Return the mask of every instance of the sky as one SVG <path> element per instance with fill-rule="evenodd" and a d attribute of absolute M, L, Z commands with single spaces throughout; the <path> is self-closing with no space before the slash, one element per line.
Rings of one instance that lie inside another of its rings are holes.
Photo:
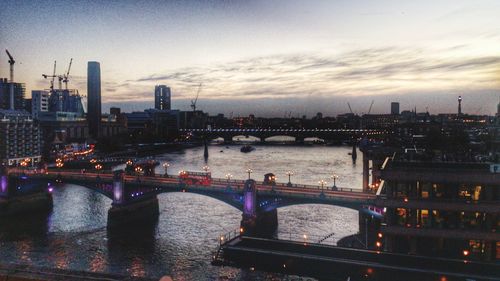
<path fill-rule="evenodd" d="M 200 83 L 202 84 L 197 108 L 213 114 L 222 113 L 235 116 L 312 116 L 319 112 L 326 116 L 349 112 L 348 101 L 356 114 L 367 113 L 371 102 L 373 106 L 371 113 L 389 113 L 391 100 L 400 102 L 402 110 L 456 113 L 458 95 L 463 97 L 462 111 L 472 114 L 494 114 L 500 97 L 500 1 L 435 0 L 431 1 L 361 0 L 342 1 L 248 0 L 218 1 L 95 1 L 91 0 L 61 1 L 0 0 L 0 48 L 9 50 L 16 60 L 15 81 L 26 83 L 28 98 L 32 90 L 49 88 L 49 81 L 42 78 L 41 73 L 52 73 L 55 59 L 59 75 L 68 69 L 69 60 L 73 58 L 69 86 L 86 95 L 86 69 L 88 61 L 99 61 L 101 65 L 103 111 L 108 111 L 110 106 L 119 106 L 125 111 L 135 111 L 153 107 L 154 85 L 163 84 L 171 86 L 174 109 L 188 110 Z M 8 59 L 3 50 L 0 56 L 0 77 L 9 77 Z"/>

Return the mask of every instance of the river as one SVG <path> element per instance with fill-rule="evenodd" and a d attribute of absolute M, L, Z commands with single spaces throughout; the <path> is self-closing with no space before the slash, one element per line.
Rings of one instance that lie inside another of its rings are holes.
<path fill-rule="evenodd" d="M 40 266 L 125 274 L 134 276 L 159 278 L 163 275 L 170 275 L 176 280 L 280 280 L 284 278 L 307 280 L 308 278 L 287 277 L 282 275 L 228 267 L 215 267 L 210 264 L 211 252 L 216 248 L 218 235 L 238 228 L 241 218 L 240 211 L 222 202 L 205 196 L 187 193 L 172 193 L 159 195 L 160 213 L 158 224 L 153 230 L 141 230 L 128 238 L 108 239 L 106 230 L 107 212 L 111 204 L 111 200 L 97 193 L 82 187 L 73 185 L 64 185 L 56 188 L 53 193 L 54 205 L 52 213 L 48 217 L 17 221 L 0 228 L 0 262 L 28 264 Z M 334 185 L 330 177 L 334 173 L 338 176 L 337 187 L 360 188 L 362 174 L 361 163 L 353 165 L 349 147 L 323 146 L 258 145 L 251 153 L 241 153 L 239 145 L 210 145 L 208 161 L 203 159 L 203 146 L 160 155 L 170 164 L 169 173 L 176 173 L 181 170 L 201 171 L 203 166 L 209 166 L 213 177 L 224 178 L 227 173 L 232 174 L 234 179 L 244 179 L 248 176 L 246 169 L 252 168 L 252 178 L 262 181 L 264 173 L 273 172 L 281 182 L 288 182 L 287 170 L 295 171 L 290 181 L 301 184 L 318 184 L 318 180 L 326 180 L 328 186 Z M 310 204 L 284 207 L 278 210 L 279 223 L 278 236 L 284 238 L 290 235 L 324 236 L 333 233 L 330 243 L 358 231 L 358 211 L 335 206 Z M 159 166 L 157 172 L 163 173 L 163 167 Z"/>

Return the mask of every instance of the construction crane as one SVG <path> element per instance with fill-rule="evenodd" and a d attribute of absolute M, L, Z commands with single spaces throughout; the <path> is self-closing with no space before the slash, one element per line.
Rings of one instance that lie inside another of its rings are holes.
<path fill-rule="evenodd" d="M 351 113 L 351 114 L 355 114 L 354 113 L 349 102 L 347 102 L 349 109 Z"/>
<path fill-rule="evenodd" d="M 15 61 L 14 59 L 7 49 L 6 48 L 6 52 L 9 58 L 10 72 L 10 109 L 13 110 L 14 110 L 14 67 Z"/>
<path fill-rule="evenodd" d="M 46 78 L 44 79 L 51 78 L 52 78 L 50 86 L 50 92 L 53 93 L 54 91 L 54 81 L 56 77 L 59 77 L 55 74 L 56 70 L 56 61 L 54 61 L 54 66 L 53 73 L 52 75 L 42 74 L 42 77 Z"/>
<path fill-rule="evenodd" d="M 372 100 L 370 105 L 369 108 L 367 115 L 368 114 L 369 115 L 371 111 L 372 107 L 374 103 L 374 100 Z"/>
<path fill-rule="evenodd" d="M 191 100 L 191 107 L 193 110 L 194 113 L 196 110 L 196 105 L 199 95 L 199 94 L 201 90 L 202 84 L 201 82 L 198 86 L 197 95 L 196 93 L 196 98 L 193 100 Z"/>
<path fill-rule="evenodd" d="M 63 75 L 63 81 L 65 84 L 65 89 L 68 90 L 68 87 L 69 75 L 72 63 L 73 58 L 71 58 L 70 61 L 68 69 L 66 74 Z"/>

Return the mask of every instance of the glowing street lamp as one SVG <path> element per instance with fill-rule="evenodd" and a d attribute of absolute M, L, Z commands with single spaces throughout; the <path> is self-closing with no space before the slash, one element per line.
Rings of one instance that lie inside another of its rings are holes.
<path fill-rule="evenodd" d="M 164 174 L 165 177 L 168 177 L 168 167 L 171 165 L 167 162 L 166 162 L 161 166 L 163 166 L 165 171 Z"/>
<path fill-rule="evenodd" d="M 324 180 L 320 180 L 318 183 L 320 184 L 322 192 L 323 192 L 324 186 L 328 183 Z"/>
<path fill-rule="evenodd" d="M 129 166 L 131 166 L 133 164 L 132 159 L 131 161 L 130 159 L 126 161 L 126 165 Z"/>
<path fill-rule="evenodd" d="M 251 179 L 251 173 L 253 172 L 251 168 L 249 168 L 245 171 L 248 173 L 248 179 Z"/>
<path fill-rule="evenodd" d="M 291 187 L 292 185 L 291 180 L 291 176 L 295 174 L 294 173 L 293 171 L 287 171 L 287 173 L 286 173 L 288 176 L 288 181 L 287 186 Z"/>
<path fill-rule="evenodd" d="M 233 175 L 229 173 L 225 175 L 226 178 L 228 183 L 228 185 L 230 181 L 233 176 Z"/>
<path fill-rule="evenodd" d="M 203 166 L 203 168 L 202 169 L 206 172 L 204 173 L 208 173 L 209 169 L 210 170 L 209 166 Z"/>
<path fill-rule="evenodd" d="M 336 184 L 336 180 L 340 177 L 338 175 L 334 174 L 330 177 L 332 178 L 334 183 L 332 189 L 333 190 L 337 190 Z"/>
<path fill-rule="evenodd" d="M 90 163 L 95 163 L 98 161 L 94 158 L 92 158 L 91 160 L 90 158 Z M 56 159 L 56 161 L 57 161 L 57 160 Z"/>
<path fill-rule="evenodd" d="M 139 176 L 140 174 L 143 170 L 140 166 L 139 167 L 138 165 L 135 169 L 135 171 Z"/>
<path fill-rule="evenodd" d="M 95 167 L 95 168 L 97 171 L 97 173 L 101 172 L 99 171 L 104 167 L 100 164 L 96 164 Z"/>

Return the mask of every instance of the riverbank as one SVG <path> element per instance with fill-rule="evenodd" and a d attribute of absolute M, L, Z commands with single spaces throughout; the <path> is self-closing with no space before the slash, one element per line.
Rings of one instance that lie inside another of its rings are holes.
<path fill-rule="evenodd" d="M 115 274 L 114 274 L 80 271 L 61 269 L 37 267 L 25 265 L 9 264 L 0 264 L 0 281 L 82 281 L 86 280 L 103 281 L 153 281 L 157 281 L 157 279 L 133 277 Z"/>

